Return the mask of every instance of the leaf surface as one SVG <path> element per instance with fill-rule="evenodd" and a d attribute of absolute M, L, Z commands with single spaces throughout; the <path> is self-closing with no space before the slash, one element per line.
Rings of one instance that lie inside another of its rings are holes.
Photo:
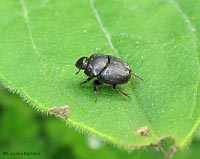
<path fill-rule="evenodd" d="M 143 1 L 137 0 L 133 1 L 129 0 L 123 1 L 112 0 L 104 2 L 99 0 L 93 1 L 80 0 L 72 1 L 43 1 L 39 0 L 31 1 L 26 0 L 14 1 L 1 0 L 0 5 L 0 78 L 5 86 L 16 91 L 32 104 L 42 111 L 47 111 L 54 106 L 68 106 L 70 111 L 68 118 L 69 125 L 97 135 L 114 144 L 129 149 L 136 148 L 154 143 L 165 137 L 174 138 L 176 146 L 183 147 L 188 140 L 198 124 L 200 111 L 198 110 L 197 91 L 199 80 L 198 38 L 194 32 L 195 27 L 176 1 L 170 0 L 147 0 Z M 87 78 L 82 72 L 78 77 L 73 74 L 77 71 L 74 65 L 78 57 L 89 56 L 94 53 L 103 53 L 117 56 L 128 62 L 135 73 L 144 79 L 143 83 L 133 77 L 128 84 L 117 87 L 133 96 L 131 100 L 113 91 L 110 86 L 103 86 L 99 88 L 99 95 L 98 102 L 94 103 L 95 97 L 92 88 L 92 81 L 80 88 L 79 83 Z"/>

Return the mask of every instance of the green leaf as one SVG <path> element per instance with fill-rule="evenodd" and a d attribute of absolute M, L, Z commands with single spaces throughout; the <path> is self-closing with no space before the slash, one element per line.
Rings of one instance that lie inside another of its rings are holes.
<path fill-rule="evenodd" d="M 0 78 L 4 86 L 16 91 L 39 110 L 45 112 L 54 107 L 63 106 L 68 106 L 70 112 L 66 123 L 77 128 L 97 135 L 111 143 L 128 149 L 132 149 L 156 143 L 163 138 L 169 137 L 173 139 L 177 147 L 182 148 L 188 141 L 199 123 L 199 114 L 197 96 L 197 89 L 199 82 L 199 63 L 197 47 L 197 37 L 193 30 L 195 29 L 190 20 L 175 0 L 147 0 L 143 1 L 137 0 L 133 1 L 129 0 L 119 1 L 115 0 L 105 1 L 96 0 L 56 1 L 42 1 L 38 0 L 32 1 L 25 0 L 15 1 L 9 1 L 1 0 L 0 5 Z M 143 83 L 133 77 L 129 83 L 118 87 L 132 96 L 131 100 L 115 92 L 108 86 L 99 87 L 100 96 L 97 103 L 94 102 L 94 95 L 91 82 L 81 87 L 77 85 L 87 77 L 82 74 L 78 76 L 73 75 L 77 70 L 74 65 L 77 59 L 82 56 L 89 56 L 94 53 L 103 53 L 112 54 L 121 58 L 130 64 L 134 72 L 144 79 Z"/>

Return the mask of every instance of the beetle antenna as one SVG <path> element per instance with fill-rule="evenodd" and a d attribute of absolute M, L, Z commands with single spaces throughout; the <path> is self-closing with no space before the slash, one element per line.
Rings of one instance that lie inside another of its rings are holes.
<path fill-rule="evenodd" d="M 144 80 L 135 74 L 131 72 L 132 75 L 139 79 L 143 81 Z"/>
<path fill-rule="evenodd" d="M 80 69 L 74 74 L 77 75 L 78 75 L 81 69 Z"/>

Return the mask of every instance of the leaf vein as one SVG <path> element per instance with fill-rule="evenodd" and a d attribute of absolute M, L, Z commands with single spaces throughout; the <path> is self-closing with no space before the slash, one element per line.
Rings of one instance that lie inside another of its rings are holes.
<path fill-rule="evenodd" d="M 180 14 L 183 18 L 187 24 L 188 25 L 188 29 L 192 32 L 192 35 L 196 43 L 197 39 L 196 34 L 195 35 L 196 30 L 195 27 L 193 27 L 192 23 L 188 17 L 182 10 L 179 5 L 176 1 L 177 0 L 170 0 L 170 1 L 175 7 Z"/>
<path fill-rule="evenodd" d="M 24 17 L 27 28 L 29 33 L 29 37 L 34 51 L 39 58 L 40 56 L 40 54 L 37 47 L 33 37 L 32 28 L 31 30 L 30 22 L 28 14 L 28 11 L 24 0 L 20 0 L 20 3 L 22 7 Z"/>
<path fill-rule="evenodd" d="M 112 39 L 108 31 L 105 27 L 101 18 L 97 9 L 94 4 L 94 0 L 90 0 L 90 6 L 92 10 L 99 25 L 99 26 L 105 35 L 107 40 L 110 47 L 114 53 L 115 55 L 119 57 L 117 49 L 115 48 L 113 44 Z"/>

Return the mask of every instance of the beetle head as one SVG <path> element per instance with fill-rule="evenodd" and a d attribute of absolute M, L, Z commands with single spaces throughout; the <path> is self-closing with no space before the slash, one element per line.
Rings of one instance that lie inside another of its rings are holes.
<path fill-rule="evenodd" d="M 81 69 L 85 70 L 87 66 L 88 62 L 88 57 L 82 57 L 78 59 L 75 65 L 79 70 L 76 74 L 78 74 L 79 73 Z"/>

